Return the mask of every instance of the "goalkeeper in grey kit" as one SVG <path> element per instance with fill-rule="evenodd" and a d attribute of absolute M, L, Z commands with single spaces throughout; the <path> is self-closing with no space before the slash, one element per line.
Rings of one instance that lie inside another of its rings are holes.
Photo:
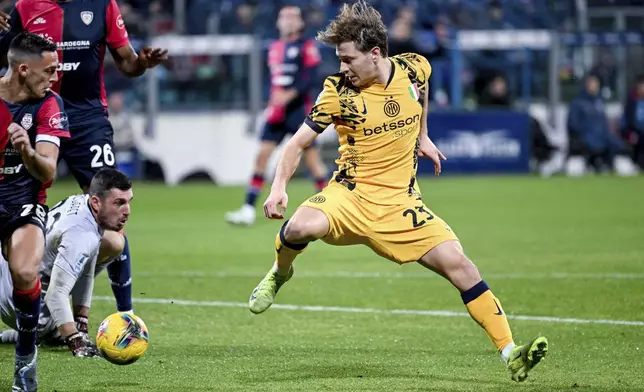
<path fill-rule="evenodd" d="M 121 254 L 114 242 L 123 240 L 117 232 L 123 229 L 130 214 L 130 203 L 133 197 L 132 184 L 127 176 L 111 167 L 98 172 L 92 179 L 88 194 L 70 196 L 52 207 L 47 216 L 46 247 L 39 271 L 43 287 L 43 308 L 40 314 L 38 326 L 39 342 L 47 344 L 67 344 L 74 356 L 85 357 L 99 356 L 98 350 L 88 337 L 88 320 L 95 275 Z M 15 314 L 13 306 L 11 276 L 6 262 L 0 262 L 0 314 L 2 321 L 13 329 L 0 332 L 0 341 L 13 344 L 16 336 Z M 73 310 L 69 300 L 71 294 Z"/>

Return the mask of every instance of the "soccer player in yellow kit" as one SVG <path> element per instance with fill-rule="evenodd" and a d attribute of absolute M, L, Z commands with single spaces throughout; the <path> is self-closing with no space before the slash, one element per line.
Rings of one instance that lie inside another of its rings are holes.
<path fill-rule="evenodd" d="M 339 14 L 317 37 L 319 41 L 336 47 L 336 53 L 340 60 L 340 72 L 326 78 L 323 89 L 308 117 L 283 151 L 269 196 L 264 205 L 265 215 L 271 219 L 282 219 L 287 206 L 286 185 L 296 169 L 303 150 L 330 125 L 334 125 L 339 137 L 339 151 L 338 168 L 328 186 L 302 204 L 282 227 L 276 238 L 276 260 L 273 267 L 250 295 L 249 308 L 254 314 L 262 313 L 271 306 L 280 287 L 293 276 L 293 260 L 306 249 L 307 243 L 320 239 L 331 245 L 349 245 L 364 244 L 381 256 L 397 263 L 416 262 L 448 279 L 459 291 L 470 315 L 485 331 L 502 355 L 513 380 L 524 381 L 531 369 L 544 358 L 548 350 L 548 340 L 541 335 L 522 347 L 514 344 L 508 321 L 499 301 L 482 279 L 476 267 L 466 256 L 457 237 L 448 225 L 424 204 L 416 179 L 418 156 L 430 158 L 434 162 L 436 174 L 440 173 L 443 155 L 428 137 L 426 123 L 428 96 L 428 81 L 432 68 L 424 57 L 411 53 L 387 57 L 387 31 L 379 13 L 362 0 L 352 5 L 343 5 Z"/>

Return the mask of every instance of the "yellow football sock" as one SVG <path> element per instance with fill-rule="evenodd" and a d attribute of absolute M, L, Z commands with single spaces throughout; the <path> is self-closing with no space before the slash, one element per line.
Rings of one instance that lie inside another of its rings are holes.
<path fill-rule="evenodd" d="M 476 322 L 483 327 L 486 333 L 500 352 L 508 344 L 513 343 L 512 333 L 505 313 L 502 308 L 500 302 L 492 293 L 485 282 L 481 281 L 472 288 L 461 294 L 461 295 L 469 313 Z"/>
<path fill-rule="evenodd" d="M 281 275 L 287 275 L 295 258 L 305 250 L 308 244 L 309 243 L 298 244 L 294 244 L 287 241 L 284 234 L 285 228 L 288 222 L 288 220 L 282 227 L 276 237 L 275 242 L 275 265 L 274 267 L 276 272 Z"/>

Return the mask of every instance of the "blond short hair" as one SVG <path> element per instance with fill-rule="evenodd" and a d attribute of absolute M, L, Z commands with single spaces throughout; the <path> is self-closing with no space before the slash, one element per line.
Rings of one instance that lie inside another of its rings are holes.
<path fill-rule="evenodd" d="M 336 46 L 346 42 L 354 42 L 358 50 L 364 53 L 369 51 L 375 47 L 379 47 L 383 56 L 386 57 L 388 52 L 388 42 L 387 29 L 379 12 L 364 0 L 359 0 L 352 5 L 344 4 L 341 8 L 339 14 L 329 24 L 324 31 L 318 32 L 316 39 L 324 44 Z"/>

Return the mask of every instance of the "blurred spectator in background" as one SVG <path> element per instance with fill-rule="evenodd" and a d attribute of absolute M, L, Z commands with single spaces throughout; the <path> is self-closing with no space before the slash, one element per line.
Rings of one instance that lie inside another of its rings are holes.
<path fill-rule="evenodd" d="M 327 21 L 327 16 L 322 8 L 318 7 L 313 7 L 306 13 L 305 20 L 305 30 L 303 35 L 306 36 L 314 37 L 318 31 L 324 28 Z"/>
<path fill-rule="evenodd" d="M 235 19 L 222 21 L 222 34 L 253 34 L 254 28 L 254 9 L 251 5 L 244 3 L 240 3 L 236 9 L 235 15 Z"/>
<path fill-rule="evenodd" d="M 511 101 L 507 83 L 504 77 L 496 74 L 484 89 L 481 94 L 479 100 L 479 106 L 486 108 L 502 108 L 509 109 L 511 105 Z"/>
<path fill-rule="evenodd" d="M 149 31 L 145 20 L 141 15 L 142 14 L 137 13 L 129 3 L 120 3 L 119 8 L 120 6 L 121 15 L 130 35 L 134 37 L 146 37 Z"/>
<path fill-rule="evenodd" d="M 414 10 L 410 7 L 406 6 L 403 6 L 399 8 L 396 19 L 402 22 L 407 24 L 412 28 L 414 27 L 416 20 L 416 18 Z"/>
<path fill-rule="evenodd" d="M 136 178 L 136 169 L 135 165 L 136 149 L 133 127 L 131 121 L 130 114 L 126 109 L 125 94 L 120 91 L 110 94 L 109 99 L 109 119 L 114 131 L 114 141 L 116 161 L 119 169 L 128 175 Z"/>
<path fill-rule="evenodd" d="M 272 43 L 269 49 L 268 59 L 271 81 L 270 97 L 266 111 L 264 129 L 261 136 L 261 141 L 252 175 L 244 197 L 244 203 L 240 209 L 226 213 L 225 220 L 232 224 L 241 225 L 252 225 L 256 217 L 256 205 L 258 197 L 265 184 L 265 178 L 270 158 L 284 139 L 295 134 L 313 105 L 312 90 L 321 60 L 319 51 L 314 40 L 302 37 L 305 25 L 301 9 L 297 6 L 285 5 L 280 9 L 276 23 L 281 38 Z M 303 159 L 313 178 L 318 192 L 325 187 L 328 181 L 327 169 L 322 161 L 317 143 L 313 142 L 304 150 Z"/>
<path fill-rule="evenodd" d="M 598 60 L 590 72 L 592 74 L 597 76 L 600 84 L 600 93 L 603 99 L 607 100 L 612 98 L 616 90 L 617 78 L 618 73 L 614 56 L 609 50 L 605 50 L 600 52 Z"/>
<path fill-rule="evenodd" d="M 504 12 L 503 5 L 500 0 L 490 0 L 488 3 L 487 13 L 489 18 L 478 21 L 482 23 L 483 27 L 487 29 L 498 30 L 513 29 L 513 25 L 505 18 L 505 14 Z"/>
<path fill-rule="evenodd" d="M 221 57 L 227 74 L 236 83 L 225 85 L 222 92 L 222 97 L 229 102 L 242 103 L 247 104 L 246 96 L 247 92 L 243 86 L 247 86 L 250 66 L 249 59 L 247 56 L 225 55 Z M 229 20 L 222 20 L 222 34 L 239 34 L 241 35 L 254 33 L 254 23 L 255 9 L 249 4 L 242 3 L 235 9 L 235 19 Z"/>
<path fill-rule="evenodd" d="M 417 48 L 413 41 L 412 33 L 413 26 L 407 21 L 399 17 L 395 20 L 390 28 L 390 33 L 389 49 L 390 55 L 397 55 L 403 53 L 407 53 L 411 52 L 416 53 L 418 52 Z"/>
<path fill-rule="evenodd" d="M 156 35 L 159 35 L 173 32 L 174 28 L 174 19 L 168 4 L 159 0 L 150 1 L 148 9 L 152 32 Z"/>
<path fill-rule="evenodd" d="M 501 50 L 481 50 L 475 57 L 474 68 L 476 72 L 476 77 L 474 83 L 474 93 L 479 99 L 485 88 L 496 75 L 501 75 L 505 76 L 506 81 L 513 78 L 511 63 L 509 59 L 509 52 Z M 501 30 L 512 29 L 513 27 L 504 17 L 504 13 L 502 5 L 499 0 L 492 0 L 488 2 L 487 11 L 487 18 L 481 18 L 476 25 L 481 29 L 494 30 Z"/>
<path fill-rule="evenodd" d="M 448 53 L 450 45 L 449 41 L 450 39 L 450 24 L 449 19 L 445 16 L 439 16 L 436 20 L 432 27 L 432 31 L 434 38 L 433 46 L 429 52 L 425 53 L 425 55 L 430 61 L 437 59 L 445 60 L 449 57 L 449 53 Z"/>
<path fill-rule="evenodd" d="M 452 77 L 451 68 L 449 60 L 449 49 L 451 45 L 450 40 L 450 19 L 445 15 L 439 15 L 430 27 L 431 38 L 430 43 L 418 52 L 427 58 L 432 66 L 432 76 L 429 81 L 430 93 L 430 99 L 436 104 L 435 108 L 448 107 L 450 102 L 449 89 Z"/>
<path fill-rule="evenodd" d="M 553 165 L 548 163 L 557 149 L 550 142 L 540 122 L 528 113 L 529 117 L 529 128 L 531 143 L 531 156 L 542 175 L 550 176 L 557 168 Z M 506 80 L 503 76 L 497 74 L 484 89 L 479 100 L 479 108 L 506 110 L 512 110 L 512 100 Z"/>
<path fill-rule="evenodd" d="M 114 142 L 117 153 L 120 151 L 126 151 L 134 147 L 134 135 L 129 112 L 125 108 L 125 94 L 120 91 L 110 94 L 109 99 L 109 103 L 110 121 L 114 129 Z"/>
<path fill-rule="evenodd" d="M 606 112 L 605 104 L 600 94 L 600 78 L 592 73 L 584 79 L 583 89 L 578 97 L 573 100 L 570 106 L 567 123 L 569 138 L 569 154 L 574 157 L 580 157 L 584 159 L 569 160 L 568 171 L 570 175 L 579 175 L 585 173 L 585 168 L 588 164 L 598 173 L 606 169 L 613 170 L 618 174 L 630 176 L 635 169 L 628 155 L 628 147 L 624 142 L 611 132 Z"/>
<path fill-rule="evenodd" d="M 625 104 L 622 134 L 628 144 L 632 147 L 633 153 L 633 161 L 638 164 L 640 168 L 644 170 L 644 75 L 641 75 L 636 78 L 636 83 L 635 87 L 630 93 L 626 100 Z"/>
<path fill-rule="evenodd" d="M 556 28 L 566 21 L 574 28 L 576 24 L 574 11 L 575 7 L 573 1 L 534 0 L 368 0 L 377 6 L 392 33 L 392 53 L 410 51 L 413 45 L 417 52 L 428 58 L 433 68 L 430 90 L 432 109 L 447 108 L 451 100 L 449 86 L 456 80 L 464 87 L 467 103 L 478 96 L 494 75 L 501 73 L 505 76 L 511 93 L 516 96 L 520 82 L 519 66 L 526 57 L 524 51 L 472 51 L 465 54 L 461 75 L 451 75 L 449 52 L 451 31 L 461 29 L 509 29 Z M 139 45 L 152 37 L 163 34 L 252 34 L 262 41 L 264 55 L 271 39 L 278 36 L 274 21 L 281 6 L 287 3 L 300 6 L 306 23 L 305 36 L 313 36 L 337 10 L 344 0 L 186 0 L 184 12 L 174 13 L 174 0 L 118 0 L 131 38 L 138 38 Z M 228 54 L 203 56 L 174 55 L 164 69 L 159 69 L 157 73 L 160 83 L 159 100 L 160 108 L 243 109 L 248 107 L 248 77 L 250 70 L 248 55 Z M 544 95 L 546 91 L 547 56 L 545 52 L 531 54 L 532 94 Z M 337 72 L 337 60 L 333 48 L 320 46 L 323 61 L 320 67 L 321 75 Z M 11 6 L 14 1 L 0 0 L 0 6 Z M 144 86 L 136 86 L 141 98 L 145 93 Z M 183 22 L 173 20 L 182 15 L 186 16 Z M 474 77 L 477 77 L 476 89 L 472 90 Z M 262 85 L 263 90 L 268 93 L 268 85 Z M 177 30 L 184 24 L 185 30 Z"/>

